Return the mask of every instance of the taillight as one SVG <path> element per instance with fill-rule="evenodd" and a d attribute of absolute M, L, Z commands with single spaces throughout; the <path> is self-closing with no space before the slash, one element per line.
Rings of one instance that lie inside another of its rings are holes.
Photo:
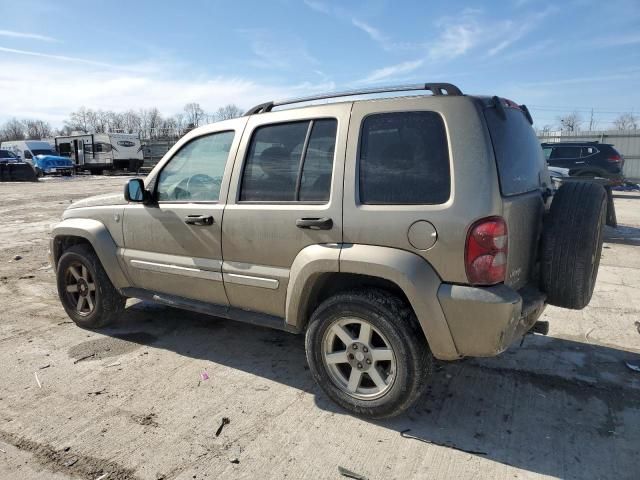
<path fill-rule="evenodd" d="M 619 163 L 622 161 L 622 157 L 620 155 L 614 154 L 615 155 L 610 155 L 607 159 L 608 162 L 613 163 Z"/>
<path fill-rule="evenodd" d="M 502 217 L 488 217 L 475 222 L 470 228 L 467 236 L 465 254 L 465 266 L 468 279 L 471 284 L 478 285 L 491 285 L 505 281 L 507 264 L 508 242 L 507 225 Z"/>

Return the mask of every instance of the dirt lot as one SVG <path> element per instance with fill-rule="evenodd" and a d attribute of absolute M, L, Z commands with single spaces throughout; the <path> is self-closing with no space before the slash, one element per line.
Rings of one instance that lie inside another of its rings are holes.
<path fill-rule="evenodd" d="M 394 420 L 370 422 L 347 415 L 334 406 L 314 384 L 305 364 L 303 337 L 132 301 L 117 325 L 99 333 L 81 330 L 69 321 L 58 301 L 47 253 L 47 231 L 71 200 L 122 189 L 125 178 L 48 179 L 36 184 L 0 184 L 0 479 L 67 478 L 97 479 L 340 478 L 339 465 L 372 479 L 443 478 L 637 478 L 640 461 L 640 374 L 625 367 L 625 362 L 640 364 L 640 195 L 620 194 L 615 200 L 621 228 L 607 230 L 598 284 L 591 305 L 582 312 L 548 308 L 543 319 L 552 322 L 549 337 L 530 337 L 498 358 L 438 365 L 430 392 L 408 413 Z M 426 442 L 400 436 L 405 429 Z M 224 416 L 231 420 L 216 437 Z"/>

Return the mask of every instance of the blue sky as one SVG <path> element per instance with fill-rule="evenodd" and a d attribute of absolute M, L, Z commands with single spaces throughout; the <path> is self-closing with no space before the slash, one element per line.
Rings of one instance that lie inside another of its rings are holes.
<path fill-rule="evenodd" d="M 69 112 L 81 107 L 117 110 L 157 107 L 165 114 L 177 113 L 187 102 L 198 102 L 208 112 L 230 102 L 246 108 L 262 101 L 336 89 L 428 81 L 450 81 L 466 92 L 499 95 L 530 105 L 537 127 L 556 124 L 558 115 L 576 110 L 587 120 L 593 107 L 598 128 L 607 128 L 619 112 L 640 111 L 640 0 L 562 1 L 508 0 L 490 2 L 373 0 L 369 2 L 310 0 L 164 2 L 156 1 L 90 1 L 0 0 L 0 118 L 44 118 L 58 127 Z"/>

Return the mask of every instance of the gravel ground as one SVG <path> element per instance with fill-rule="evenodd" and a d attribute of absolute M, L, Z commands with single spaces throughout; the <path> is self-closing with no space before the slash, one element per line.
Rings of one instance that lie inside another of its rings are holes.
<path fill-rule="evenodd" d="M 151 479 L 288 478 L 339 479 L 339 466 L 372 479 L 443 478 L 637 478 L 640 461 L 640 373 L 628 369 L 624 363 L 640 364 L 640 195 L 625 193 L 615 197 L 620 229 L 607 229 L 598 283 L 591 305 L 582 312 L 548 308 L 542 318 L 551 322 L 549 337 L 530 336 L 499 357 L 438 365 L 431 389 L 412 410 L 396 419 L 372 422 L 347 415 L 328 400 L 315 385 L 306 366 L 302 337 L 131 300 L 118 324 L 100 332 L 82 330 L 69 321 L 59 303 L 47 254 L 47 232 L 69 202 L 86 196 L 120 190 L 126 179 L 119 177 L 90 177 L 70 179 L 48 179 L 34 184 L 0 183 L 0 479 Z M 422 441 L 400 435 L 406 429 Z M 216 435 L 225 416 L 230 422 Z"/>

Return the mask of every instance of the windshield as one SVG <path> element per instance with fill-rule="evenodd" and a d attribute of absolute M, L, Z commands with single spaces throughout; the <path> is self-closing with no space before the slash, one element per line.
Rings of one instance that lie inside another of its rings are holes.
<path fill-rule="evenodd" d="M 50 155 L 57 156 L 57 154 L 54 150 L 50 149 L 35 149 L 31 151 L 34 156 L 41 155 Z"/>
<path fill-rule="evenodd" d="M 0 150 L 0 158 L 17 158 L 13 153 L 7 150 Z"/>

